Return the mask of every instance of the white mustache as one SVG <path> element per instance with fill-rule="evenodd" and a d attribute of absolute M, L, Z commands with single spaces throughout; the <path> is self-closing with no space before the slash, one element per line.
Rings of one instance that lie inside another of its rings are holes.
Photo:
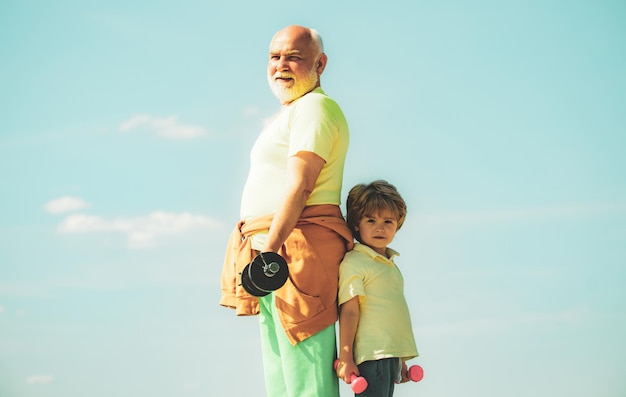
<path fill-rule="evenodd" d="M 273 77 L 274 80 L 281 78 L 282 79 L 287 78 L 292 79 L 296 78 L 294 77 L 296 76 L 290 73 L 276 73 Z"/>

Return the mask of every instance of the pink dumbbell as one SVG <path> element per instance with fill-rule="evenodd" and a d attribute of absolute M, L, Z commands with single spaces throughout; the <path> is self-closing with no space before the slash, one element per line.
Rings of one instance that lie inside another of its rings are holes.
<path fill-rule="evenodd" d="M 363 377 L 358 376 L 353 373 L 351 374 L 350 375 L 350 384 L 351 388 L 355 394 L 359 394 L 363 392 L 367 388 L 368 384 L 365 378 Z M 333 365 L 335 370 L 336 370 L 339 363 L 339 359 L 336 359 Z"/>
<path fill-rule="evenodd" d="M 421 366 L 417 365 L 412 365 L 414 366 L 409 367 L 407 373 L 408 371 L 408 376 L 410 380 L 414 382 L 418 382 L 422 380 L 424 375 L 423 369 Z"/>
<path fill-rule="evenodd" d="M 414 382 L 418 382 L 422 380 L 423 376 L 423 370 L 421 366 L 417 365 L 412 365 L 414 366 L 409 367 L 407 371 L 407 375 L 409 379 L 410 380 Z M 402 380 L 402 376 L 399 372 L 398 376 L 395 381 L 398 385 Z"/>

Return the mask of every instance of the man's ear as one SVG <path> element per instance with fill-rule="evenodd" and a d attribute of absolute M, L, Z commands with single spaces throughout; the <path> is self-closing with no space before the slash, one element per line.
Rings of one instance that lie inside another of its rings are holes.
<path fill-rule="evenodd" d="M 321 53 L 317 61 L 316 70 L 319 77 L 323 72 L 326 66 L 327 62 L 328 59 L 326 54 L 325 53 Z"/>

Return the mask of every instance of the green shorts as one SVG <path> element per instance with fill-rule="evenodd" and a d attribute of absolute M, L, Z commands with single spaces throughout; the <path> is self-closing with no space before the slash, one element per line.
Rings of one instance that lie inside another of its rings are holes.
<path fill-rule="evenodd" d="M 299 343 L 293 346 L 288 339 L 277 315 L 274 294 L 272 293 L 260 299 L 260 325 L 261 341 L 267 397 L 339 397 L 339 390 L 338 379 L 333 368 L 333 362 L 336 357 L 336 337 L 334 324 Z"/>

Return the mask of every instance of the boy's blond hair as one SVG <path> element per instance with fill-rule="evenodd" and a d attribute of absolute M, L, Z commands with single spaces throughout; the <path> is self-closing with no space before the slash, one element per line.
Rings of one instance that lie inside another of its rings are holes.
<path fill-rule="evenodd" d="M 366 216 L 370 216 L 380 210 L 389 210 L 396 216 L 397 224 L 397 230 L 399 230 L 404 222 L 407 211 L 406 203 L 399 193 L 395 186 L 384 180 L 377 180 L 367 184 L 358 184 L 351 189 L 348 195 L 346 204 L 347 208 L 347 223 L 354 237 L 362 243 L 360 235 L 357 229 L 359 223 L 362 218 Z"/>

